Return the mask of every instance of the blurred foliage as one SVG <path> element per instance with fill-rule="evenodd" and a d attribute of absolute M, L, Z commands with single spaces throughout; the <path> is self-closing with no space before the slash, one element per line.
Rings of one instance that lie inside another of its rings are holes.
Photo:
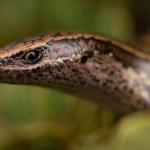
<path fill-rule="evenodd" d="M 150 119 L 148 113 L 144 113 L 118 118 L 119 117 L 108 110 L 100 108 L 94 104 L 63 93 L 44 88 L 23 86 L 9 85 L 0 84 L 0 150 L 21 150 L 25 149 L 38 150 L 48 149 L 91 150 L 142 150 L 140 149 L 146 150 L 150 149 L 149 138 L 150 140 Z M 150 30 L 150 18 L 148 18 L 150 15 L 150 1 L 146 0 L 63 0 L 0 0 L 0 45 L 2 46 L 13 41 L 29 36 L 35 35 L 39 33 L 43 33 L 59 31 L 73 31 L 96 32 L 100 32 L 117 38 L 125 41 L 132 42 L 137 41 L 139 45 L 144 45 L 146 42 L 146 46 L 149 47 L 150 40 L 149 36 Z"/>

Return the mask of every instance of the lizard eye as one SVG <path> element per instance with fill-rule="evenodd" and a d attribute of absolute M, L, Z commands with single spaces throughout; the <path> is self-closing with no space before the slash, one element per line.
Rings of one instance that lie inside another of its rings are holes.
<path fill-rule="evenodd" d="M 42 55 L 40 51 L 36 50 L 32 50 L 30 51 L 26 53 L 25 53 L 23 57 L 26 63 L 33 64 L 39 61 L 40 60 Z"/>

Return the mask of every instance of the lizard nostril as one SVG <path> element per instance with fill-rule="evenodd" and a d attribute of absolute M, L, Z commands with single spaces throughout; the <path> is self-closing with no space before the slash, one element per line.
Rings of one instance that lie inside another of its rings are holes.
<path fill-rule="evenodd" d="M 7 61 L 8 63 L 12 63 L 13 59 L 8 59 Z"/>

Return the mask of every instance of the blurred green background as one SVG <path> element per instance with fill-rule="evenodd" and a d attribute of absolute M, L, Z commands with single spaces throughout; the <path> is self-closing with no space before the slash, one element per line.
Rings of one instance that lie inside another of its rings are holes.
<path fill-rule="evenodd" d="M 0 84 L 0 150 L 22 150 L 26 149 L 37 150 L 60 150 L 142 150 L 150 150 L 150 117 L 148 112 L 139 113 L 124 117 L 119 117 L 108 110 L 103 109 L 91 103 L 72 96 L 49 89 L 45 89 L 38 87 L 34 87 L 10 85 L 6 85 Z M 41 33 L 45 33 L 63 31 L 94 32 L 106 34 L 127 42 L 134 43 L 139 43 L 135 45 L 147 49 L 150 47 L 150 0 L 64 0 L 0 0 L 0 45 L 1 47 L 7 44 L 20 39 Z"/>

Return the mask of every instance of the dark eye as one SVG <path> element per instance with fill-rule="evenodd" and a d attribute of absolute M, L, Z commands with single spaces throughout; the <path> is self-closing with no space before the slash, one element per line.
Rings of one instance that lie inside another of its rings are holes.
<path fill-rule="evenodd" d="M 38 62 L 41 58 L 42 55 L 40 51 L 36 50 L 32 50 L 24 54 L 24 59 L 26 63 L 32 64 Z"/>

